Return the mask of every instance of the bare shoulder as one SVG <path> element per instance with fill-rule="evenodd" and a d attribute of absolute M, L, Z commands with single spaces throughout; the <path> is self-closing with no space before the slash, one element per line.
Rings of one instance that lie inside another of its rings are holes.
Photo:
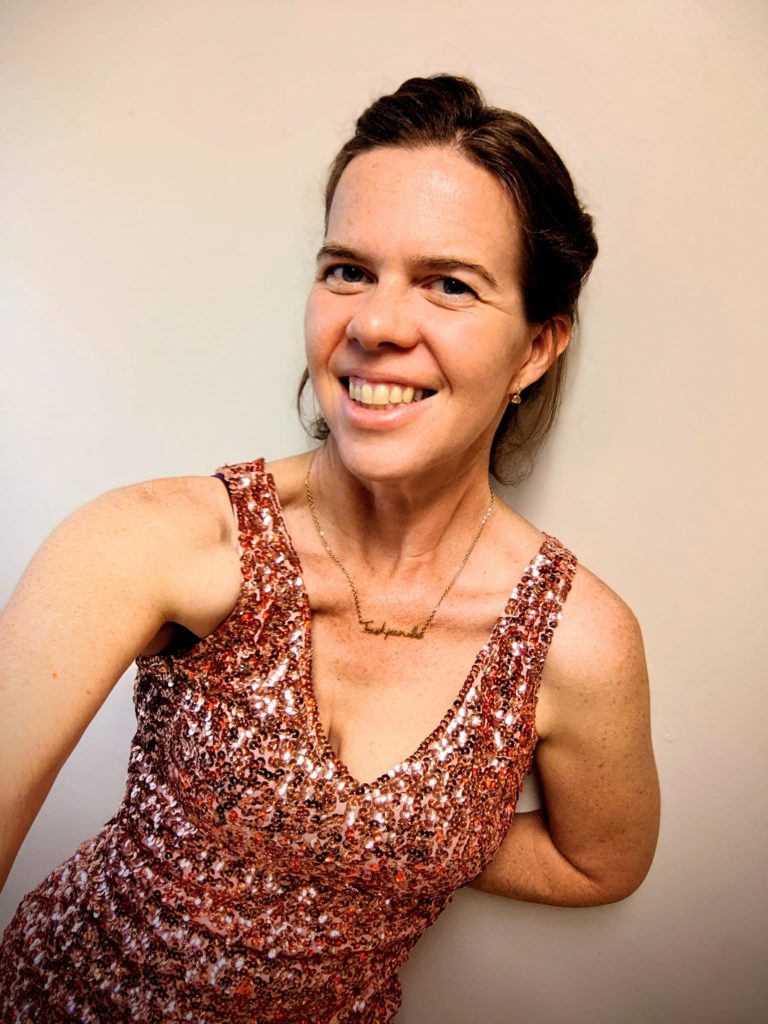
<path fill-rule="evenodd" d="M 569 694 L 576 699 L 588 699 L 595 690 L 605 690 L 605 678 L 613 679 L 616 686 L 619 679 L 644 682 L 644 661 L 642 637 L 638 620 L 630 607 L 609 585 L 582 563 L 578 563 L 545 664 L 540 699 L 542 704 L 548 696 Z M 501 504 L 495 552 L 504 552 L 509 563 L 522 566 L 533 552 L 539 548 L 546 535 L 507 504 Z"/>
<path fill-rule="evenodd" d="M 537 730 L 543 740 L 556 728 L 560 731 L 581 716 L 587 706 L 594 712 L 601 707 L 609 715 L 623 706 L 647 706 L 648 683 L 641 627 L 632 609 L 611 587 L 581 563 L 576 569 L 570 593 L 563 607 L 561 618 L 545 663 L 537 713 Z"/>
<path fill-rule="evenodd" d="M 146 523 L 154 528 L 165 523 L 177 531 L 181 530 L 180 539 L 199 543 L 214 542 L 235 543 L 236 530 L 232 511 L 226 491 L 220 480 L 212 477 L 183 476 L 148 480 L 113 489 L 94 499 L 76 511 L 74 516 L 111 524 L 139 527 Z"/>
<path fill-rule="evenodd" d="M 227 492 L 219 479 L 203 477 L 179 477 L 145 481 L 113 489 L 79 507 L 56 528 L 39 550 L 20 583 L 15 596 L 18 600 L 26 591 L 50 595 L 55 601 L 63 588 L 70 596 L 79 591 L 114 595 L 117 603 L 126 608 L 119 595 L 133 594 L 138 603 L 152 605 L 163 620 L 178 622 L 195 632 L 213 628 L 236 600 L 240 580 L 236 527 Z"/>
<path fill-rule="evenodd" d="M 580 665 L 612 664 L 640 642 L 640 625 L 632 609 L 610 586 L 586 567 L 579 564 L 575 573 L 570 593 L 563 607 L 561 620 L 557 629 L 558 642 L 551 651 L 554 664 L 565 658 L 576 668 Z"/>
<path fill-rule="evenodd" d="M 227 491 L 220 480 L 214 477 L 186 476 L 149 480 L 109 492 L 96 502 L 106 520 L 117 520 L 132 532 L 137 556 L 143 560 L 152 559 L 156 567 L 161 567 L 167 583 L 168 603 L 168 619 L 181 624 L 200 636 L 206 635 L 229 613 L 237 598 L 241 582 L 237 524 Z"/>

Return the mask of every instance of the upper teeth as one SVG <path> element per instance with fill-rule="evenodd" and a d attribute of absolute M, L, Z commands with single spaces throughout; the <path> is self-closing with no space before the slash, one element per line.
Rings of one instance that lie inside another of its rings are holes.
<path fill-rule="evenodd" d="M 349 394 L 352 399 L 366 405 L 384 406 L 389 405 L 405 404 L 421 400 L 425 395 L 423 389 L 415 389 L 410 386 L 403 387 L 397 384 L 389 385 L 381 383 L 373 384 L 360 378 L 350 377 L 349 382 Z"/>

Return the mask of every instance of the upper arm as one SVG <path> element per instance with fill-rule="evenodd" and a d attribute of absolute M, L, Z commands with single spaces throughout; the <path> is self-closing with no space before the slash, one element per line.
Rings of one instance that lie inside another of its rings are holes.
<path fill-rule="evenodd" d="M 219 567 L 225 572 L 225 562 L 215 552 L 227 551 L 220 506 L 207 505 L 206 486 L 183 480 L 151 482 L 110 492 L 73 513 L 47 539 L 29 565 L 0 620 L 0 812 L 3 816 L 2 831 L 13 856 L 59 769 L 115 683 L 166 621 L 183 621 L 192 628 L 207 615 L 215 620 L 219 601 L 223 618 L 227 594 L 211 585 Z M 216 480 L 210 490 L 212 503 L 224 490 Z"/>
<path fill-rule="evenodd" d="M 554 639 L 541 684 L 540 740 L 536 753 L 550 835 L 556 847 L 578 869 L 602 887 L 608 897 L 619 899 L 633 891 L 645 877 L 654 853 L 659 828 L 659 789 L 650 736 L 650 705 L 647 673 L 640 627 L 630 609 L 595 577 L 580 567 Z"/>

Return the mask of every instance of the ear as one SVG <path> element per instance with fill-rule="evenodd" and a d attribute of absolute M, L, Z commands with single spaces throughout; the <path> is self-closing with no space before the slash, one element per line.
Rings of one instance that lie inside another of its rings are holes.
<path fill-rule="evenodd" d="M 516 375 L 516 389 L 521 391 L 542 377 L 569 345 L 571 339 L 573 326 L 571 317 L 565 314 L 558 314 L 541 325 L 533 325 L 529 356 Z"/>

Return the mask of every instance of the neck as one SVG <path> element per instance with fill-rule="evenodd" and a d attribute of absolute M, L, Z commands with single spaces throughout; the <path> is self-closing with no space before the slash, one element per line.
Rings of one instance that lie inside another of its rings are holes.
<path fill-rule="evenodd" d="M 375 575 L 392 575 L 409 564 L 430 563 L 449 553 L 454 557 L 457 547 L 467 543 L 489 504 L 488 459 L 479 456 L 473 464 L 434 470 L 417 479 L 377 481 L 363 479 L 353 474 L 343 463 L 333 440 L 329 439 L 313 458 L 310 481 L 318 512 L 325 528 L 346 558 L 368 565 Z"/>

